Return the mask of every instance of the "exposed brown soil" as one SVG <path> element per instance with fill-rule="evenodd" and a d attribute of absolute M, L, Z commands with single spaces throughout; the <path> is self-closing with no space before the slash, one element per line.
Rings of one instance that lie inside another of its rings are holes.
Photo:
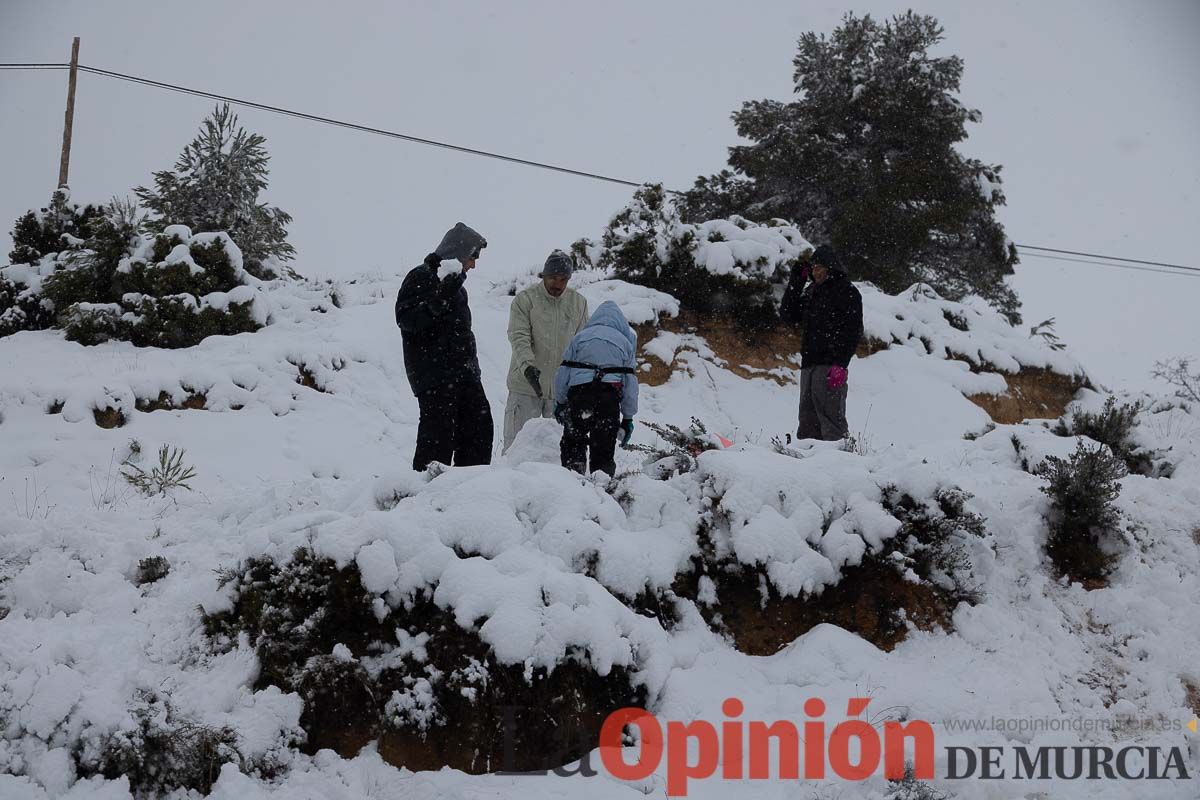
<path fill-rule="evenodd" d="M 319 385 L 312 371 L 302 364 L 297 365 L 298 374 L 296 382 L 302 386 L 321 392 L 327 391 L 323 387 Z"/>
<path fill-rule="evenodd" d="M 490 666 L 490 680 L 497 684 L 482 691 L 478 702 L 457 693 L 445 699 L 443 709 L 447 721 L 424 736 L 411 729 L 386 728 L 378 739 L 378 752 L 390 764 L 416 770 L 438 769 L 445 766 L 475 774 L 499 771 L 527 771 L 552 769 L 574 761 L 598 746 L 600 729 L 607 715 L 625 705 L 644 705 L 644 697 L 627 689 L 615 693 L 613 689 L 628 681 L 628 674 L 619 667 L 603 679 L 589 667 L 571 661 L 557 666 L 553 672 L 536 674 L 532 683 L 526 683 L 520 666 Z"/>
<path fill-rule="evenodd" d="M 1092 386 L 1085 376 L 1065 375 L 1046 369 L 1027 367 L 1017 373 L 1001 372 L 1008 385 L 1007 392 L 999 395 L 989 394 L 966 395 L 970 400 L 987 412 L 993 421 L 999 424 L 1015 424 L 1027 419 L 1044 418 L 1055 418 L 1062 415 L 1079 390 Z"/>
<path fill-rule="evenodd" d="M 773 380 L 782 385 L 789 381 L 777 374 L 769 374 L 772 370 L 796 368 L 800 345 L 800 337 L 793 327 L 781 326 L 766 330 L 742 330 L 729 319 L 715 319 L 684 311 L 676 318 L 662 317 L 657 324 L 645 324 L 634 326 L 640 347 L 651 341 L 661 331 L 696 335 L 703 338 L 718 358 L 724 360 L 729 370 L 744 378 L 763 377 Z M 650 370 L 638 372 L 639 382 L 651 386 L 660 385 L 668 380 L 676 362 L 669 365 L 654 357 L 643 355 L 641 360 L 651 365 Z"/>
<path fill-rule="evenodd" d="M 93 414 L 96 425 L 102 428 L 111 429 L 124 426 L 126 422 L 126 418 L 124 414 L 121 410 L 107 407 L 103 409 L 93 409 Z"/>
<path fill-rule="evenodd" d="M 791 381 L 779 370 L 794 369 L 798 366 L 802 337 L 793 327 L 782 325 L 763 331 L 740 330 L 731 320 L 707 318 L 683 311 L 677 318 L 661 317 L 658 322 L 634 326 L 641 349 L 661 331 L 700 336 L 730 371 L 744 378 L 764 377 L 784 386 Z M 960 358 L 970 365 L 973 372 L 998 372 L 1004 376 L 1009 388 L 1004 394 L 974 394 L 966 397 L 987 412 L 995 423 L 1012 424 L 1033 418 L 1051 418 L 1061 416 L 1079 389 L 1092 387 L 1086 376 L 1060 374 L 1044 368 L 1025 368 L 1015 374 L 1003 371 L 989 364 L 979 364 Z M 668 364 L 656 357 L 644 353 L 640 356 L 639 383 L 650 386 L 664 385 L 679 366 L 677 359 Z M 855 354 L 861 359 L 888 348 L 891 343 L 865 336 Z"/>
<path fill-rule="evenodd" d="M 930 584 L 908 582 L 895 568 L 869 559 L 861 565 L 845 569 L 841 581 L 819 594 L 802 597 L 782 597 L 768 584 L 768 600 L 763 605 L 758 571 L 748 569 L 732 573 L 722 573 L 717 581 L 718 604 L 711 608 L 700 607 L 710 623 L 730 634 L 738 651 L 752 655 L 771 655 L 819 624 L 829 623 L 854 633 L 885 651 L 891 651 L 909 633 L 905 618 L 921 630 L 952 629 L 951 616 L 955 604 Z M 687 584 L 698 580 L 698 573 L 680 577 L 676 591 L 694 597 L 694 589 Z"/>
<path fill-rule="evenodd" d="M 353 665 L 343 669 L 310 669 L 298 688 L 298 692 L 305 702 L 300 722 L 308 737 L 303 750 L 313 754 L 322 749 L 331 749 L 349 759 L 378 736 L 381 722 L 377 709 L 379 705 L 372 690 L 372 682 L 361 667 Z M 319 657 L 332 661 L 330 656 Z"/>
<path fill-rule="evenodd" d="M 201 392 L 192 392 L 181 403 L 176 404 L 166 392 L 162 391 L 156 399 L 139 398 L 134 402 L 137 410 L 143 412 L 151 412 L 161 410 L 177 410 L 181 409 L 194 410 L 203 410 L 206 406 L 206 394 Z"/>

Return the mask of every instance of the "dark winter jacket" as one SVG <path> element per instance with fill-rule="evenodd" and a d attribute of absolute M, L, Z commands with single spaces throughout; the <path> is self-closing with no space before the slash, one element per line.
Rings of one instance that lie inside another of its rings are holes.
<path fill-rule="evenodd" d="M 847 366 L 856 349 L 863 332 L 863 316 L 861 295 L 842 269 L 831 269 L 826 280 L 819 284 L 801 276 L 798 270 L 794 271 L 780 305 L 780 316 L 784 320 L 800 326 L 802 334 L 802 367 L 832 365 Z"/>
<path fill-rule="evenodd" d="M 406 371 L 414 395 L 442 385 L 457 381 L 478 379 L 480 374 L 467 294 L 463 285 L 466 275 L 460 271 L 439 280 L 438 269 L 441 261 L 436 254 L 430 254 L 423 263 L 408 273 L 397 296 L 395 311 L 397 323 L 401 330 Z"/>

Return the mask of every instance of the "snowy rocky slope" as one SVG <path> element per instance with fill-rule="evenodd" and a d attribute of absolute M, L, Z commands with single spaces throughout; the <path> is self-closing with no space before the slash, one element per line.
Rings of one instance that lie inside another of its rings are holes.
<path fill-rule="evenodd" d="M 918 287 L 894 298 L 864 286 L 867 332 L 876 345 L 850 365 L 850 417 L 857 453 L 826 446 L 780 453 L 769 442 L 795 428 L 794 364 L 751 378 L 694 334 L 668 325 L 678 308 L 671 297 L 592 274 L 578 280 L 591 305 L 614 298 L 645 331 L 644 357 L 673 367 L 669 379 L 643 389 L 641 419 L 682 425 L 694 416 L 734 445 L 699 454 L 691 471 L 669 477 L 641 471 L 644 453 L 619 452 L 621 479 L 609 485 L 558 468 L 556 423 L 534 422 L 493 466 L 411 473 L 417 406 L 407 386 L 392 309 L 399 278 L 374 274 L 339 283 L 268 283 L 260 296 L 271 322 L 260 330 L 174 351 L 112 343 L 84 348 L 51 331 L 17 333 L 0 346 L 0 798 L 127 798 L 146 765 L 113 759 L 148 747 L 150 730 L 229 730 L 234 759 L 211 777 L 213 797 L 619 797 L 664 796 L 666 766 L 643 780 L 490 774 L 398 768 L 413 751 L 380 734 L 356 756 L 306 746 L 304 690 L 263 684 L 264 665 L 247 632 L 232 625 L 253 588 L 242 572 L 250 563 L 287 562 L 298 549 L 355 573 L 389 645 L 363 649 L 347 639 L 321 654 L 331 670 L 353 670 L 388 688 L 387 719 L 406 730 L 437 733 L 454 712 L 446 697 L 485 697 L 503 674 L 541 680 L 576 669 L 616 696 L 642 703 L 662 720 L 724 719 L 722 700 L 738 697 L 746 720 L 806 720 L 805 700 L 822 698 L 831 728 L 853 697 L 870 697 L 867 719 L 926 719 L 936 730 L 940 775 L 946 746 L 1134 744 L 1183 747 L 1193 774 L 1200 768 L 1200 740 L 1184 728 L 1200 695 L 1200 419 L 1195 411 L 1150 398 L 1138 415 L 1137 442 L 1171 463 L 1170 477 L 1126 476 L 1117 503 L 1126 533 L 1109 586 L 1092 590 L 1056 579 L 1044 553 L 1048 499 L 1026 466 L 1074 451 L 1077 441 L 1035 421 L 993 426 L 978 395 L 1003 395 L 1023 370 L 1086 380 L 1073 360 L 983 309 L 946 302 Z M 852 599 L 871 555 L 884 552 L 939 611 L 882 633 L 834 615 L 779 641 L 764 635 L 739 580 L 753 575 L 764 608 L 787 614 L 809 597 Z M 1196 781 L 936 781 L 959 797 L 1195 798 Z M 500 420 L 509 352 L 504 333 L 510 295 L 473 273 L 468 282 L 486 390 Z M 688 783 L 690 797 L 881 797 L 890 789 L 881 772 L 864 781 L 786 782 L 713 777 Z M 949 525 L 965 563 L 933 565 L 907 544 L 903 499 Z M 121 478 L 128 462 L 149 470 L 161 446 L 182 447 L 193 489 L 146 497 Z M 418 607 L 469 633 L 476 655 L 453 672 L 438 668 L 438 635 L 406 626 Z M 961 730 L 954 720 L 1092 719 L 1087 731 Z M 151 581 L 143 561 L 163 557 L 170 571 Z M 1097 409 L 1104 399 L 1083 388 L 1076 404 Z M 1132 718 L 1159 722 L 1155 728 L 1117 725 Z M 654 434 L 640 426 L 634 442 L 654 444 Z"/>

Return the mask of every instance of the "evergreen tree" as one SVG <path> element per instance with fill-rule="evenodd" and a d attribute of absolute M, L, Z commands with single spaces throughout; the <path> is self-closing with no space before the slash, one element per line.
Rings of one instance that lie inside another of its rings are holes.
<path fill-rule="evenodd" d="M 217 106 L 203 122 L 201 132 L 183 151 L 172 170 L 156 172 L 154 176 L 155 189 L 138 187 L 135 191 L 143 205 L 158 216 L 146 224 L 151 231 L 160 232 L 169 224 L 185 224 L 195 233 L 227 231 L 242 250 L 247 271 L 259 278 L 276 278 L 280 262 L 291 260 L 296 252 L 286 239 L 291 216 L 280 209 L 259 202 L 258 195 L 268 187 L 268 157 L 264 137 L 241 128 L 228 104 Z"/>
<path fill-rule="evenodd" d="M 90 221 L 101 214 L 101 209 L 91 205 L 81 207 L 70 201 L 70 190 L 66 187 L 61 187 L 53 193 L 49 206 L 36 211 L 31 210 L 17 219 L 11 232 L 14 248 L 9 254 L 11 264 L 37 264 L 44 256 L 69 249 L 73 241 L 77 242 L 87 236 Z"/>
<path fill-rule="evenodd" d="M 752 143 L 730 147 L 729 170 L 698 179 L 685 200 L 687 219 L 702 220 L 739 214 L 754 219 L 786 218 L 814 241 L 831 241 L 848 264 L 854 277 L 869 280 L 894 293 L 919 280 L 952 300 L 978 294 L 1017 324 L 1019 301 L 1003 279 L 1012 273 L 1018 256 L 995 217 L 995 208 L 1004 204 L 999 167 L 961 156 L 953 146 L 967 137 L 965 123 L 981 121 L 981 115 L 956 99 L 964 64 L 958 56 L 935 58 L 928 53 L 944 34 L 935 18 L 909 12 L 881 24 L 868 16 L 847 15 L 831 36 L 804 33 L 793 61 L 796 101 L 749 101 L 733 116 L 739 135 Z"/>

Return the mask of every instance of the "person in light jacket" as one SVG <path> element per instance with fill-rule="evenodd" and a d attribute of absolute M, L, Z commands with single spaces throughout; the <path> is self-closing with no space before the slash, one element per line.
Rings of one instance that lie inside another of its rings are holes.
<path fill-rule="evenodd" d="M 636 336 L 615 301 L 604 301 L 566 348 L 554 378 L 555 416 L 564 427 L 560 448 L 561 462 L 564 467 L 585 474 L 596 471 L 615 475 L 615 452 L 618 432 L 623 431 L 626 444 L 631 437 L 638 403 L 638 385 L 636 377 Z"/>
<path fill-rule="evenodd" d="M 540 281 L 518 293 L 512 301 L 507 333 L 513 352 L 507 379 L 508 396 L 503 423 L 503 449 L 507 450 L 522 427 L 531 419 L 551 416 L 555 406 L 552 378 L 572 337 L 581 330 L 588 317 L 587 301 L 580 293 L 567 287 L 574 267 L 570 256 L 560 250 L 554 250 L 546 260 L 540 275 Z"/>

